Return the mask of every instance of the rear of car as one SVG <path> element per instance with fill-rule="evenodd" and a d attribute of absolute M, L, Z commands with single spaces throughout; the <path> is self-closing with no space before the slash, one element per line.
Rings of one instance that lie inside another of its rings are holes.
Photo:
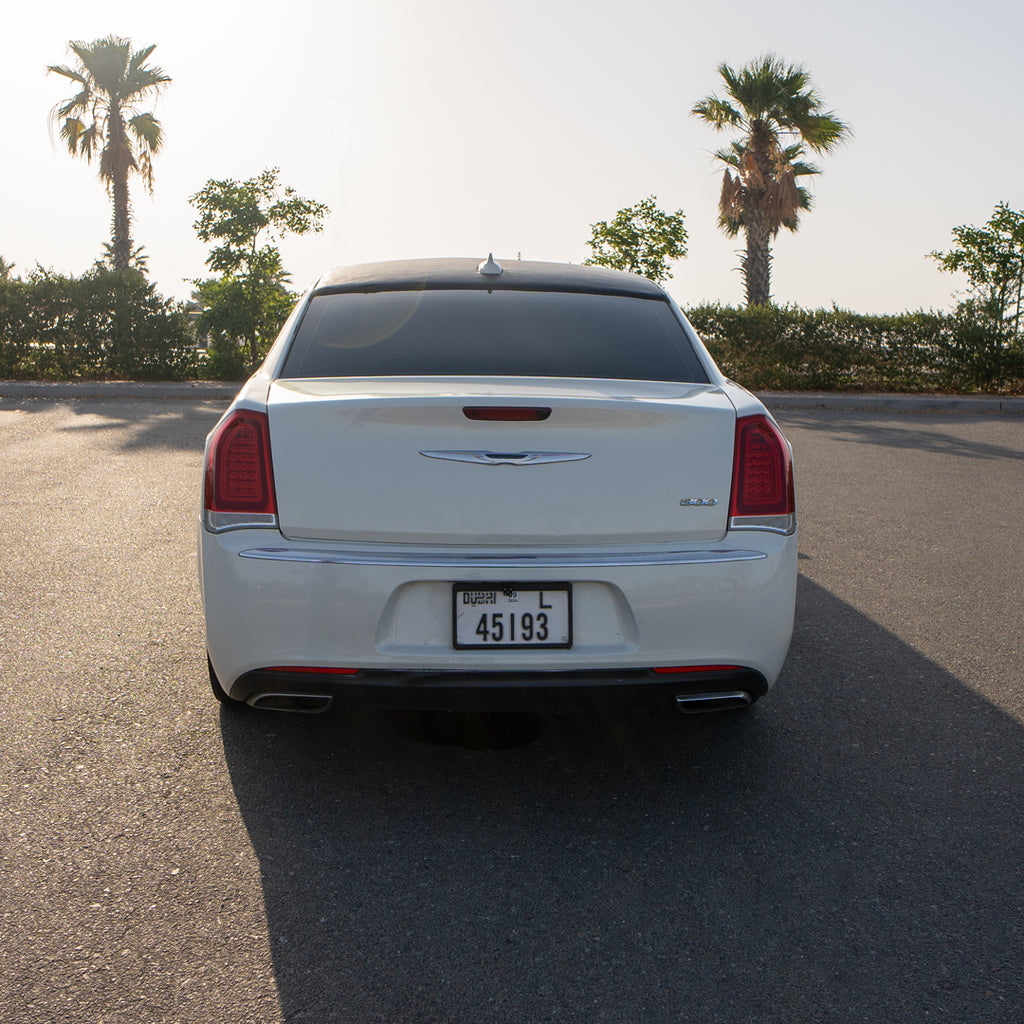
<path fill-rule="evenodd" d="M 780 672 L 792 631 L 796 578 L 796 521 L 790 446 L 754 396 L 724 379 L 677 307 L 649 280 L 607 270 L 515 261 L 500 269 L 470 259 L 364 265 L 328 273 L 298 305 L 260 371 L 247 383 L 207 441 L 199 554 L 212 682 L 219 697 L 260 707 L 313 711 L 349 700 L 386 706 L 494 709 L 582 707 L 596 701 L 654 700 L 689 711 L 742 706 L 764 694 Z"/>

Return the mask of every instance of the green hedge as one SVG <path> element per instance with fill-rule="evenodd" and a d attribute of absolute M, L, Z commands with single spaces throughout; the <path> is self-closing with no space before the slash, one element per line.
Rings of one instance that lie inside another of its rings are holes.
<path fill-rule="evenodd" d="M 1019 340 L 1008 344 L 998 332 L 960 313 L 915 312 L 896 315 L 862 315 L 838 309 L 808 311 L 795 307 L 738 307 L 703 305 L 689 309 L 686 314 L 725 374 L 752 390 L 892 391 L 1020 393 L 1024 388 L 1024 353 Z"/>
<path fill-rule="evenodd" d="M 805 310 L 795 307 L 739 307 L 703 304 L 686 312 L 724 373 L 753 390 L 892 391 L 1024 393 L 1024 347 L 961 310 L 951 314 L 919 312 L 882 316 L 862 315 L 842 310 Z M 178 304 L 161 298 L 140 271 L 114 271 L 98 265 L 78 279 L 39 269 L 25 279 L 0 279 L 0 377 L 27 379 L 181 379 L 239 375 L 239 368 L 197 353 L 191 321 Z"/>
<path fill-rule="evenodd" d="M 180 380 L 195 376 L 199 364 L 190 320 L 178 304 L 161 298 L 142 273 L 136 270 L 114 271 L 99 265 L 80 277 L 67 277 L 41 268 L 25 279 L 0 279 L 0 378 L 65 380 L 102 378 Z"/>

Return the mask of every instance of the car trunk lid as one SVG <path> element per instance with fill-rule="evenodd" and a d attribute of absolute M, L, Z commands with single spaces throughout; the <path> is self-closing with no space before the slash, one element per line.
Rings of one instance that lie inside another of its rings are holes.
<path fill-rule="evenodd" d="M 533 378 L 350 378 L 275 381 L 269 390 L 268 409 L 280 529 L 290 538 L 334 541 L 487 546 L 571 544 L 634 545 L 720 540 L 727 527 L 736 413 L 727 398 L 716 386 L 658 382 Z M 498 410 L 498 415 L 470 416 L 480 410 Z"/>

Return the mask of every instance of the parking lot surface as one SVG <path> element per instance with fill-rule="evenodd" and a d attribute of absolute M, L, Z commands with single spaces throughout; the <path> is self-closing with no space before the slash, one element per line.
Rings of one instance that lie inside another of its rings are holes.
<path fill-rule="evenodd" d="M 776 689 L 747 713 L 662 720 L 649 714 L 462 720 L 376 715 L 304 717 L 220 710 L 208 692 L 194 551 L 202 440 L 227 402 L 203 394 L 172 398 L 0 398 L 5 555 L 0 562 L 0 688 L 4 727 L 0 753 L 0 990 L 9 1022 L 508 1022 L 1019 1022 L 1024 997 L 1024 673 L 1021 668 L 1024 574 L 1020 505 L 1024 487 L 1024 416 L 788 409 L 778 415 L 797 453 L 801 575 L 794 646 Z"/>

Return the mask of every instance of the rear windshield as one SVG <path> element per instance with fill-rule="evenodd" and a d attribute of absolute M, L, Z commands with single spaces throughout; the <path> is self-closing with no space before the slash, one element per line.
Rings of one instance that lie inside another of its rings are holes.
<path fill-rule="evenodd" d="M 661 299 L 565 292 L 457 289 L 324 294 L 313 297 L 283 364 L 282 378 L 369 376 L 480 376 L 579 377 L 708 383 L 708 378 L 670 304 Z"/>

